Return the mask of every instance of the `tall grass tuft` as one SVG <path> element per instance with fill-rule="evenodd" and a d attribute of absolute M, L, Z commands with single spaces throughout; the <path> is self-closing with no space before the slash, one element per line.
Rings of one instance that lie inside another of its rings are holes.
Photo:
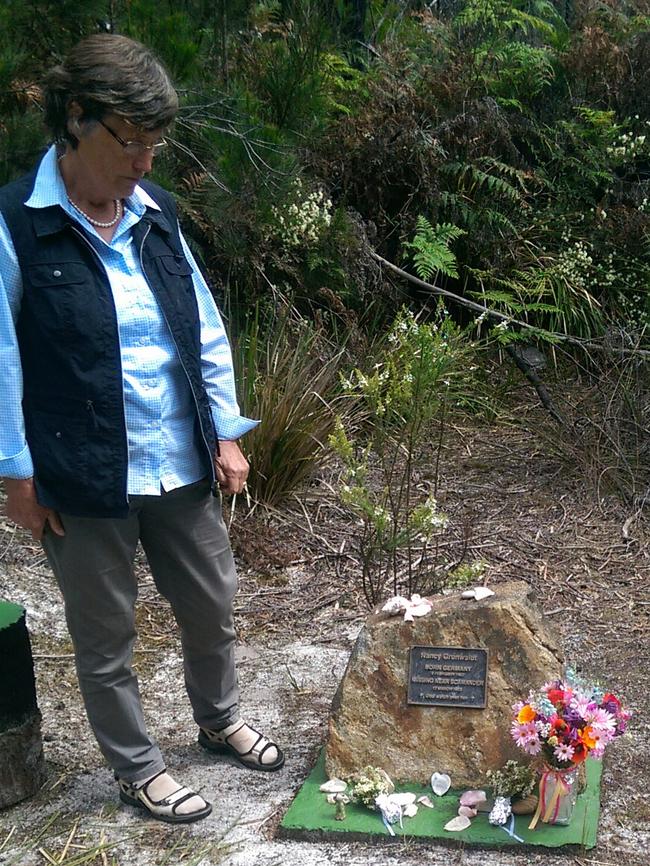
<path fill-rule="evenodd" d="M 259 503 L 275 505 L 309 479 L 328 454 L 327 442 L 334 428 L 336 415 L 350 415 L 355 400 L 342 392 L 339 375 L 344 349 L 328 342 L 321 331 L 288 307 L 270 323 L 263 323 L 259 307 L 241 330 L 235 343 L 234 358 L 238 381 L 242 382 L 241 409 L 249 417 L 261 419 L 261 424 L 245 438 L 245 448 L 251 467 L 248 485 L 250 495 Z"/>

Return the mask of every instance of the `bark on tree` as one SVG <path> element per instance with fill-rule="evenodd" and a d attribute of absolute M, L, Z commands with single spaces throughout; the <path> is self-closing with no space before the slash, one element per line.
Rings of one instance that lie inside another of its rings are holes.
<path fill-rule="evenodd" d="M 41 717 L 37 706 L 32 653 L 25 621 L 25 611 L 18 605 L 0 600 L 0 808 L 5 808 L 35 793 L 43 783 L 45 774 L 40 725 Z"/>

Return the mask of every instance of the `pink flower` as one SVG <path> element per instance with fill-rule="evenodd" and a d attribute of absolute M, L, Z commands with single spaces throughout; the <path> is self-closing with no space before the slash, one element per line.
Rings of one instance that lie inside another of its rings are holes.
<path fill-rule="evenodd" d="M 570 761 L 573 757 L 574 753 L 574 749 L 570 744 L 559 743 L 554 749 L 554 756 L 560 761 Z"/>
<path fill-rule="evenodd" d="M 517 746 L 523 749 L 525 749 L 527 742 L 531 739 L 538 739 L 536 727 L 534 722 L 520 723 L 515 721 L 512 725 L 511 732 Z"/>
<path fill-rule="evenodd" d="M 606 710 L 600 708 L 596 706 L 588 709 L 585 715 L 583 715 L 584 720 L 594 729 L 603 733 L 609 733 L 613 735 L 616 729 L 616 720 L 614 716 Z"/>
<path fill-rule="evenodd" d="M 541 751 L 542 743 L 538 735 L 536 724 L 533 722 L 519 723 L 515 721 L 512 725 L 511 732 L 517 746 L 530 755 L 536 755 Z"/>
<path fill-rule="evenodd" d="M 523 748 L 526 753 L 533 756 L 539 754 L 542 748 L 542 744 L 538 736 L 528 738 Z"/>
<path fill-rule="evenodd" d="M 576 695 L 572 698 L 570 706 L 580 717 L 586 720 L 586 714 L 589 708 L 597 706 L 592 699 L 584 695 Z"/>

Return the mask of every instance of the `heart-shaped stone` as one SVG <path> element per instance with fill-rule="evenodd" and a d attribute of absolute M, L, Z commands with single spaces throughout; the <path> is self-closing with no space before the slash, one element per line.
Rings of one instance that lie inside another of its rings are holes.
<path fill-rule="evenodd" d="M 438 796 L 442 796 L 447 793 L 451 786 L 451 777 L 447 774 L 434 772 L 431 777 L 431 786 L 434 793 Z"/>

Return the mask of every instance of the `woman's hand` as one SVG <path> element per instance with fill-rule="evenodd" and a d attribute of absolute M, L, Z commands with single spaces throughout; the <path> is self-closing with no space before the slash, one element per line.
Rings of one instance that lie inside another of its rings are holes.
<path fill-rule="evenodd" d="M 237 441 L 219 441 L 219 455 L 215 457 L 215 469 L 217 481 L 222 492 L 230 494 L 238 494 L 243 491 L 249 471 L 249 464 L 240 449 Z"/>
<path fill-rule="evenodd" d="M 38 541 L 42 539 L 44 528 L 47 522 L 56 534 L 61 536 L 65 534 L 60 518 L 56 511 L 42 506 L 37 501 L 33 479 L 17 479 L 3 478 L 4 484 L 7 495 L 5 513 L 9 519 L 31 532 L 34 539 Z"/>

